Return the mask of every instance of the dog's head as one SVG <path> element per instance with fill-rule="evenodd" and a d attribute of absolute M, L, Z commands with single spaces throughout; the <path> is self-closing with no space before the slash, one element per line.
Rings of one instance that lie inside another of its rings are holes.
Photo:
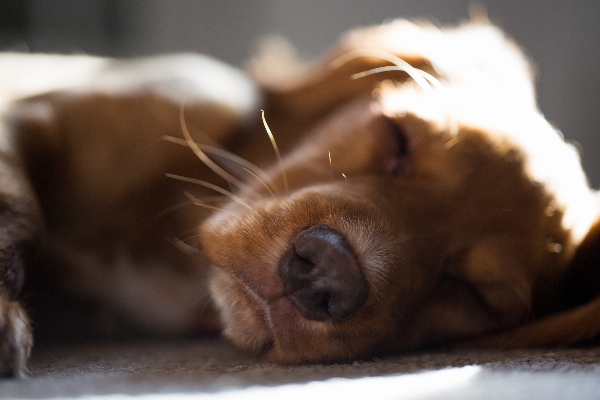
<path fill-rule="evenodd" d="M 268 179 L 252 179 L 226 208 L 212 216 L 201 228 L 201 246 L 214 267 L 211 286 L 213 298 L 221 313 L 224 332 L 236 345 L 279 362 L 347 360 L 368 355 L 465 339 L 505 330 L 562 307 L 560 295 L 555 295 L 576 251 L 598 213 L 576 153 L 536 109 L 529 67 L 519 50 L 496 29 L 488 25 L 444 29 L 398 21 L 388 25 L 352 32 L 328 62 L 290 84 L 262 82 L 268 97 L 277 109 L 275 135 L 292 135 L 297 129 L 294 120 L 310 126 L 287 154 L 267 171 Z M 352 81 L 350 74 L 374 69 L 380 72 Z"/>

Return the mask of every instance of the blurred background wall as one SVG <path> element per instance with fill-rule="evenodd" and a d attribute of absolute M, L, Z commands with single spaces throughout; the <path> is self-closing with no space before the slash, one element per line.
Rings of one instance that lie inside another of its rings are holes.
<path fill-rule="evenodd" d="M 39 52 L 83 53 L 114 56 L 136 56 L 181 51 L 203 52 L 240 67 L 249 56 L 258 39 L 269 34 L 282 34 L 292 41 L 304 57 L 315 57 L 327 49 L 342 32 L 355 26 L 374 24 L 396 17 L 425 18 L 442 23 L 456 23 L 467 19 L 470 0 L 194 0 L 0 0 L 0 49 Z M 567 140 L 579 143 L 585 167 L 594 186 L 600 186 L 600 0 L 478 0 L 487 10 L 490 18 L 523 45 L 538 67 L 537 84 L 541 109 L 549 120 L 563 132 Z"/>

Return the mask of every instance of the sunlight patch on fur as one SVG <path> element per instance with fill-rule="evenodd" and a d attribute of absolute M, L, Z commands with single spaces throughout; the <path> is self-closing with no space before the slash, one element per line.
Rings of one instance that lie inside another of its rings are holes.
<path fill-rule="evenodd" d="M 349 52 L 339 57 L 331 63 L 332 67 L 337 69 L 342 65 L 356 58 L 366 56 L 376 57 L 394 64 L 393 66 L 382 67 L 359 73 L 353 75 L 351 79 L 358 79 L 373 74 L 385 71 L 401 71 L 407 73 L 419 86 L 426 93 L 432 93 L 432 85 L 438 85 L 439 81 L 428 73 L 412 66 L 401 58 L 391 53 L 385 51 L 374 49 L 366 49 L 357 49 Z"/>
<path fill-rule="evenodd" d="M 395 71 L 406 72 L 428 97 L 435 98 L 434 93 L 434 89 L 444 97 L 444 102 L 447 107 L 447 102 L 445 98 L 445 87 L 437 78 L 423 70 L 414 67 L 399 57 L 391 53 L 385 51 L 374 49 L 356 49 L 341 56 L 332 62 L 332 66 L 336 68 L 353 59 L 364 56 L 373 56 L 389 62 L 395 65 L 380 67 L 354 74 L 350 77 L 353 79 L 359 79 L 367 76 L 384 72 Z M 446 128 L 452 136 L 456 136 L 458 132 L 458 123 L 449 110 L 446 110 Z"/>

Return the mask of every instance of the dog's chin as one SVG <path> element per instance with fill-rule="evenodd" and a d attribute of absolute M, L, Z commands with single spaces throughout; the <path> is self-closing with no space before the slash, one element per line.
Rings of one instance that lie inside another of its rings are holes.
<path fill-rule="evenodd" d="M 252 290 L 232 275 L 219 268 L 213 268 L 210 287 L 212 297 L 221 317 L 222 333 L 237 346 L 254 355 L 262 355 L 272 347 L 273 341 L 273 334 L 269 328 L 270 322 L 270 317 L 267 303 Z"/>

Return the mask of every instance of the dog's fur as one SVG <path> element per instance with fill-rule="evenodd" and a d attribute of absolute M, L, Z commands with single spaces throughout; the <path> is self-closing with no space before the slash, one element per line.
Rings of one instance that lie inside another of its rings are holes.
<path fill-rule="evenodd" d="M 92 58 L 7 54 L 0 56 L 1 151 L 0 296 L 0 366 L 4 373 L 22 374 L 33 341 L 27 313 L 17 298 L 27 274 L 24 303 L 31 313 L 40 341 L 111 336 L 133 331 L 172 336 L 219 330 L 241 348 L 277 362 L 290 363 L 339 361 L 448 343 L 491 346 L 563 345 L 591 341 L 600 333 L 599 233 L 597 196 L 588 186 L 576 152 L 537 110 L 530 65 L 515 44 L 487 22 L 440 30 L 432 25 L 398 21 L 349 33 L 325 61 L 312 65 L 268 59 L 252 64 L 252 78 L 208 58 L 189 55 L 127 61 Z M 279 163 L 259 118 L 262 107 L 284 158 Z M 264 172 L 224 152 L 224 148 L 263 168 Z M 351 75 L 376 68 L 376 72 L 352 81 Z"/>

